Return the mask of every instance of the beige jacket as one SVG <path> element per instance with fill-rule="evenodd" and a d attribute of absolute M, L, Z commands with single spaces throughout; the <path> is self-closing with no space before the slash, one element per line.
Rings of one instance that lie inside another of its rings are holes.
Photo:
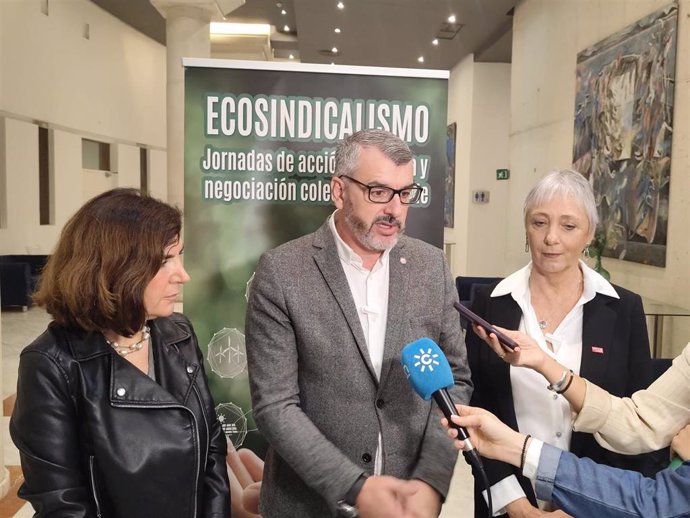
<path fill-rule="evenodd" d="M 672 366 L 647 389 L 635 392 L 630 398 L 617 398 L 590 382 L 586 382 L 586 394 L 583 407 L 573 424 L 573 430 L 593 433 L 597 441 L 606 448 L 620 453 L 633 454 L 656 450 L 668 446 L 675 435 L 685 426 L 690 423 L 690 342 L 682 353 L 674 359 Z"/>

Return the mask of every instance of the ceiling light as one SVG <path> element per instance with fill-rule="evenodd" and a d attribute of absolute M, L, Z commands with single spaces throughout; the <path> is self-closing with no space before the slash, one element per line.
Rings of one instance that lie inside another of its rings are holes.
<path fill-rule="evenodd" d="M 432 45 L 437 46 L 439 43 L 438 39 L 436 38 L 432 40 Z"/>
<path fill-rule="evenodd" d="M 287 11 L 284 9 L 282 9 L 281 12 L 282 15 L 287 15 Z"/>
<path fill-rule="evenodd" d="M 283 6 L 282 2 L 276 2 L 276 6 L 279 8 L 281 8 Z"/>
<path fill-rule="evenodd" d="M 337 47 L 332 47 L 331 52 L 331 53 L 336 54 L 338 53 L 338 51 Z"/>
<path fill-rule="evenodd" d="M 271 26 L 267 24 L 227 23 L 229 22 L 211 22 L 210 27 L 210 34 L 229 35 L 263 35 L 270 36 L 271 30 Z"/>
<path fill-rule="evenodd" d="M 289 59 L 292 60 L 294 59 L 294 55 L 293 54 L 289 54 Z"/>
<path fill-rule="evenodd" d="M 417 59 L 418 62 L 420 63 L 424 63 L 424 58 L 423 56 L 419 56 Z"/>
<path fill-rule="evenodd" d="M 450 23 L 455 23 L 456 21 L 456 16 L 454 15 L 450 15 L 447 20 Z"/>
<path fill-rule="evenodd" d="M 334 30 L 334 31 L 336 34 L 340 34 L 341 33 L 341 29 L 337 27 Z"/>
<path fill-rule="evenodd" d="M 284 25 L 283 30 L 284 32 L 288 32 L 290 31 L 290 27 L 288 25 Z"/>
<path fill-rule="evenodd" d="M 337 8 L 343 10 L 345 6 L 343 2 L 342 1 L 338 2 L 337 7 Z"/>

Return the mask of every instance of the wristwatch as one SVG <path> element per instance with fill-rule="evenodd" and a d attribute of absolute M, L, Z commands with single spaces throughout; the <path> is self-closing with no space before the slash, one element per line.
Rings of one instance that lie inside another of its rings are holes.
<path fill-rule="evenodd" d="M 369 475 L 362 473 L 348 491 L 343 499 L 337 502 L 336 506 L 337 512 L 337 516 L 340 518 L 359 518 L 359 512 L 356 503 L 357 498 L 365 482 Z"/>
<path fill-rule="evenodd" d="M 350 505 L 343 500 L 339 500 L 337 504 L 337 514 L 338 518 L 359 518 L 359 513 L 357 507 Z"/>

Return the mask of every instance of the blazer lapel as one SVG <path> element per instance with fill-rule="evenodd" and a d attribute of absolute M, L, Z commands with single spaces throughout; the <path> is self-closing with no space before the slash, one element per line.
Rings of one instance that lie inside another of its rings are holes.
<path fill-rule="evenodd" d="M 404 333 L 406 327 L 406 320 L 410 313 L 407 310 L 406 302 L 409 298 L 407 286 L 409 276 L 405 274 L 406 263 L 402 264 L 401 259 L 404 249 L 404 244 L 401 240 L 397 246 L 392 249 L 389 255 L 389 285 L 388 308 L 384 348 L 380 385 L 383 386 L 393 362 L 399 362 L 402 349 L 406 345 L 403 341 Z"/>
<path fill-rule="evenodd" d="M 580 370 L 580 375 L 596 383 L 603 381 L 611 352 L 609 345 L 614 343 L 613 336 L 615 325 L 616 312 L 607 306 L 611 300 L 608 296 L 597 294 L 593 299 L 584 305 L 583 314 L 582 355 Z"/>
<path fill-rule="evenodd" d="M 492 299 L 492 314 L 489 316 L 493 317 L 490 323 L 509 329 L 514 330 L 518 329 L 522 315 L 520 307 L 510 294 Z"/>
<path fill-rule="evenodd" d="M 515 412 L 510 374 L 510 365 L 501 359 L 493 352 L 489 350 L 489 364 L 491 372 L 495 375 L 493 382 L 495 386 L 495 393 L 505 395 L 497 398 L 498 414 L 506 424 L 517 428 L 517 420 Z M 518 329 L 522 315 L 521 309 L 509 293 L 508 295 L 492 298 L 490 303 L 491 313 L 488 317 L 489 323 L 508 329 L 514 330 Z"/>
<path fill-rule="evenodd" d="M 313 244 L 317 250 L 314 254 L 314 260 L 338 305 L 352 334 L 355 344 L 373 379 L 378 380 L 370 358 L 369 353 L 350 288 L 339 258 L 334 238 L 327 222 L 315 232 Z"/>

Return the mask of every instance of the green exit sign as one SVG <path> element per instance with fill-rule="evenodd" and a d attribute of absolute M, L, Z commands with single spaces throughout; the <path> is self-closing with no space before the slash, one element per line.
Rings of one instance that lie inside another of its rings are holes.
<path fill-rule="evenodd" d="M 509 169 L 497 169 L 496 172 L 496 179 L 499 180 L 505 180 L 509 179 L 510 173 Z"/>

